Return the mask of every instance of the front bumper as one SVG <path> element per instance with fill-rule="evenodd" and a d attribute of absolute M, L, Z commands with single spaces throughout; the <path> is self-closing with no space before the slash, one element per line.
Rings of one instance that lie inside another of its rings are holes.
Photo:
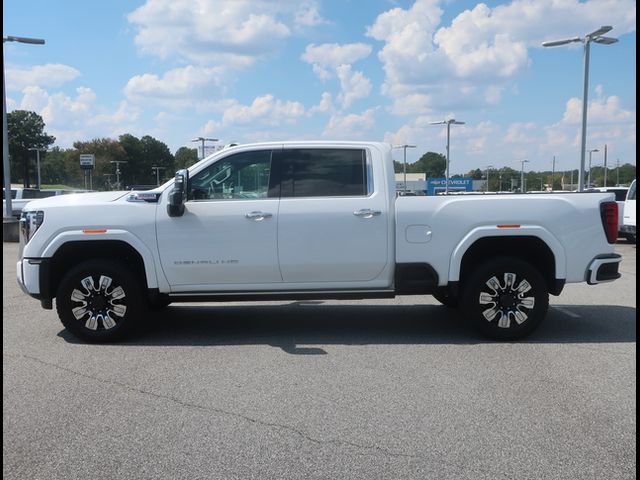
<path fill-rule="evenodd" d="M 621 255 L 617 254 L 607 254 L 596 257 L 589 266 L 586 277 L 587 283 L 591 285 L 613 281 L 621 277 L 619 271 L 619 265 L 622 259 Z"/>
<path fill-rule="evenodd" d="M 49 277 L 51 261 L 51 258 L 22 258 L 17 262 L 16 269 L 16 276 L 17 282 L 23 292 L 40 301 L 43 308 L 48 309 L 52 309 L 52 294 L 45 279 Z"/>

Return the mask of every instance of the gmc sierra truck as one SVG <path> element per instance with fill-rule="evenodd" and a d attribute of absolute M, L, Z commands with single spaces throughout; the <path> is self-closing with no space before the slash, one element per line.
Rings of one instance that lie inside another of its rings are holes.
<path fill-rule="evenodd" d="M 618 213 L 613 194 L 592 193 L 461 196 L 396 196 L 391 146 L 381 143 L 343 142 L 291 142 L 242 145 L 225 149 L 176 174 L 175 179 L 149 192 L 108 192 L 56 197 L 30 202 L 21 217 L 21 245 L 16 277 L 23 290 L 51 310 L 54 304 L 65 328 L 86 341 L 111 341 L 123 337 L 149 309 L 162 308 L 173 302 L 314 299 L 390 298 L 399 295 L 430 294 L 447 306 L 456 307 L 484 334 L 497 339 L 516 339 L 531 333 L 546 316 L 550 294 L 559 296 L 566 282 L 602 283 L 617 279 L 621 257 L 613 251 L 618 229 Z"/>

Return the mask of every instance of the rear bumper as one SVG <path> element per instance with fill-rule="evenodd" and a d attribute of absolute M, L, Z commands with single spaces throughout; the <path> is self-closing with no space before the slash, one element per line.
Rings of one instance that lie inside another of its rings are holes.
<path fill-rule="evenodd" d="M 621 277 L 619 271 L 619 265 L 622 259 L 621 255 L 617 254 L 607 254 L 596 257 L 589 266 L 586 277 L 587 283 L 591 285 L 613 281 Z"/>

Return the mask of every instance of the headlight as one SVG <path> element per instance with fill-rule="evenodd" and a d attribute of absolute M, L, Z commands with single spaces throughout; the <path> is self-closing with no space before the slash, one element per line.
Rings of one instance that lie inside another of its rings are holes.
<path fill-rule="evenodd" d="M 20 241 L 25 245 L 29 242 L 43 222 L 44 218 L 44 211 L 26 211 L 22 213 L 20 220 Z"/>

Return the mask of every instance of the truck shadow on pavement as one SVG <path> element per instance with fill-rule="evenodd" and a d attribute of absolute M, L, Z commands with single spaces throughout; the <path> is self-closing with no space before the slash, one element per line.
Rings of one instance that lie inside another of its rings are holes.
<path fill-rule="evenodd" d="M 179 304 L 170 306 L 161 311 L 149 312 L 136 333 L 117 344 L 123 346 L 181 346 L 271 345 L 291 354 L 302 355 L 320 355 L 328 353 L 320 346 L 326 345 L 445 344 L 478 344 L 495 342 L 481 336 L 469 326 L 460 313 L 442 306 L 424 305 L 325 305 L 320 302 L 295 302 L 284 305 L 264 305 L 212 306 Z M 541 327 L 532 335 L 518 343 L 611 343 L 636 341 L 636 308 L 621 306 L 578 306 L 553 305 Z M 59 335 L 69 343 L 81 343 L 64 329 Z"/>

